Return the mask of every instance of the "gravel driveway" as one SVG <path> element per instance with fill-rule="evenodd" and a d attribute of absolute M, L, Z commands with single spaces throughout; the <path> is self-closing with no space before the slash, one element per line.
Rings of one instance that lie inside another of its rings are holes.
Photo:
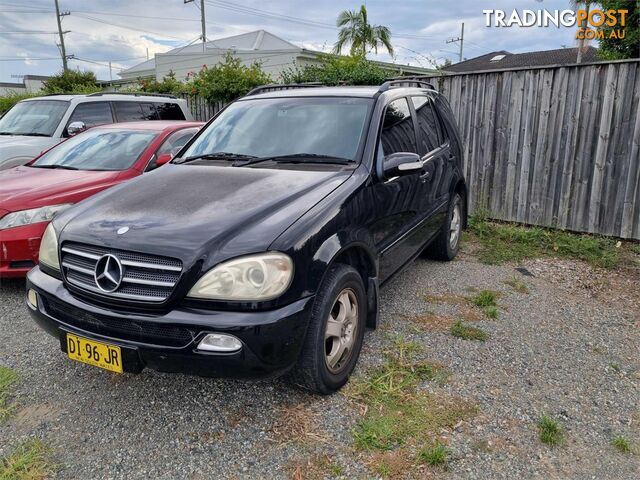
<path fill-rule="evenodd" d="M 619 303 L 608 292 L 606 298 L 574 279 L 586 266 L 570 262 L 538 261 L 525 265 L 535 276 L 524 276 L 511 266 L 486 266 L 467 254 L 449 265 L 419 260 L 382 290 L 382 328 L 368 333 L 356 377 L 361 377 L 383 361 L 383 350 L 392 348 L 394 335 L 423 345 L 420 357 L 446 365 L 452 374 L 446 383 L 427 382 L 420 387 L 435 395 L 457 396 L 478 406 L 476 416 L 438 433 L 453 454 L 447 470 L 423 466 L 410 469 L 408 476 L 456 478 L 564 478 L 631 479 L 640 476 L 640 456 L 618 452 L 610 443 L 613 436 L 622 435 L 639 445 L 640 439 L 640 352 L 638 296 L 629 295 L 629 289 L 638 289 L 638 277 L 630 279 Z M 140 375 L 116 375 L 70 361 L 59 350 L 58 341 L 40 331 L 29 318 L 23 300 L 24 283 L 4 281 L 0 287 L 0 364 L 16 369 L 21 378 L 11 398 L 16 407 L 13 417 L 0 427 L 0 457 L 8 454 L 17 443 L 30 438 L 41 438 L 52 450 L 58 478 L 311 478 L 316 477 L 371 478 L 370 454 L 355 449 L 351 430 L 364 412 L 344 393 L 322 398 L 299 392 L 280 381 L 250 383 L 144 372 Z M 487 319 L 464 303 L 476 288 L 499 291 L 498 319 Z M 552 449 L 539 441 L 535 424 L 543 413 L 555 418 L 565 431 L 565 443 Z M 448 322 L 462 315 L 490 336 L 484 343 L 451 337 Z M 504 283 L 515 278 L 526 285 L 526 294 Z"/>

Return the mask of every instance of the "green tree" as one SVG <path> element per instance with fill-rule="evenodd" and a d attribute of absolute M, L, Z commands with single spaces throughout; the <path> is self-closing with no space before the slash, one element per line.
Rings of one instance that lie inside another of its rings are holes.
<path fill-rule="evenodd" d="M 155 79 L 143 79 L 139 80 L 140 91 L 151 93 L 170 94 L 180 93 L 186 90 L 186 84 L 177 80 L 174 72 L 170 70 L 169 74 L 163 77 L 162 81 L 158 81 Z"/>
<path fill-rule="evenodd" d="M 327 55 L 316 65 L 297 66 L 282 73 L 283 83 L 296 83 L 319 82 L 325 85 L 380 85 L 387 77 L 399 75 L 399 72 L 387 70 L 361 56 L 350 57 Z"/>
<path fill-rule="evenodd" d="M 379 47 L 383 46 L 392 56 L 394 52 L 391 43 L 391 34 L 389 28 L 385 26 L 373 25 L 369 24 L 368 19 L 368 14 L 365 5 L 361 5 L 360 10 L 358 11 L 345 10 L 340 13 L 335 24 L 340 28 L 338 35 L 338 39 L 334 46 L 333 52 L 339 55 L 346 44 L 351 44 L 350 50 L 351 56 L 359 56 L 364 57 L 369 51 L 373 50 L 377 53 Z"/>
<path fill-rule="evenodd" d="M 78 70 L 67 70 L 52 76 L 43 83 L 43 92 L 47 94 L 62 93 L 89 93 L 101 90 L 98 86 L 96 77 L 94 73 L 89 71 L 82 71 Z"/>
<path fill-rule="evenodd" d="M 616 25 L 612 27 L 607 26 L 606 24 L 599 28 L 604 32 L 604 39 L 599 40 L 599 56 L 604 59 L 610 60 L 634 58 L 640 57 L 640 2 L 636 0 L 601 0 L 600 3 L 604 10 L 612 9 L 617 10 L 624 9 L 628 10 L 625 19 L 625 26 Z M 616 34 L 624 28 L 625 35 L 623 39 L 617 38 L 609 38 L 614 29 Z"/>
<path fill-rule="evenodd" d="M 210 102 L 220 101 L 229 102 L 247 93 L 255 87 L 273 82 L 270 76 L 262 71 L 260 63 L 254 63 L 249 66 L 243 65 L 239 58 L 234 57 L 231 53 L 226 53 L 224 61 L 210 68 L 205 65 L 199 73 L 189 75 L 190 80 L 187 84 L 187 91 L 192 94 L 201 96 Z"/>

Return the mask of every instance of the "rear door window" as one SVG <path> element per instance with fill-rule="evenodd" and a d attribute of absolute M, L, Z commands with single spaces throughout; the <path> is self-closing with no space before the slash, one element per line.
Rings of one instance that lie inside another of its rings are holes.
<path fill-rule="evenodd" d="M 420 141 L 425 153 L 432 151 L 444 144 L 444 135 L 432 102 L 428 97 L 424 96 L 411 97 L 416 111 L 418 126 L 420 130 Z"/>
<path fill-rule="evenodd" d="M 179 105 L 175 103 L 154 103 L 160 120 L 186 120 L 183 112 Z"/>
<path fill-rule="evenodd" d="M 115 101 L 113 103 L 117 120 L 119 122 L 127 122 L 145 120 L 145 116 L 140 103 L 131 101 Z"/>
<path fill-rule="evenodd" d="M 70 123 L 80 121 L 84 123 L 87 128 L 93 127 L 98 125 L 109 124 L 113 123 L 113 118 L 111 108 L 109 102 L 89 102 L 87 103 L 82 103 L 77 105 L 72 114 L 67 125 L 67 127 Z"/>
<path fill-rule="evenodd" d="M 394 153 L 403 152 L 418 153 L 418 149 L 416 141 L 416 134 L 408 103 L 406 97 L 392 101 L 387 107 L 384 116 L 382 130 L 380 140 L 378 155 L 384 157 Z"/>

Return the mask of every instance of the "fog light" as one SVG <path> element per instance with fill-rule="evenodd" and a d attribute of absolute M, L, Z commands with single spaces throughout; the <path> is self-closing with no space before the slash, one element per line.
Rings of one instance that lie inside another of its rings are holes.
<path fill-rule="evenodd" d="M 223 334 L 207 334 L 200 342 L 197 348 L 199 350 L 217 352 L 226 352 L 224 353 L 234 352 L 240 350 L 242 346 L 241 342 L 234 336 Z"/>
<path fill-rule="evenodd" d="M 27 298 L 29 306 L 33 309 L 37 309 L 37 294 L 33 289 L 29 289 L 28 291 Z"/>

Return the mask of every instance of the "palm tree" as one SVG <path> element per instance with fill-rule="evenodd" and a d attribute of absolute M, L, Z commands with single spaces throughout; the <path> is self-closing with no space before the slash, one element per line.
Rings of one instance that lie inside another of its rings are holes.
<path fill-rule="evenodd" d="M 597 2 L 594 0 L 570 0 L 571 5 L 574 10 L 577 10 L 583 4 L 586 11 L 588 16 L 589 11 L 592 4 Z M 578 49 L 576 63 L 581 63 L 587 40 L 586 41 L 583 34 L 583 38 L 578 39 Z M 579 31 L 581 29 L 588 28 L 587 21 L 586 19 L 581 21 L 578 27 Z"/>
<path fill-rule="evenodd" d="M 340 29 L 333 51 L 336 54 L 340 54 L 344 46 L 348 43 L 351 45 L 350 52 L 352 56 L 360 56 L 364 57 L 368 51 L 372 49 L 377 53 L 379 47 L 383 46 L 393 56 L 393 48 L 391 44 L 391 34 L 389 28 L 385 26 L 371 25 L 368 22 L 368 16 L 366 8 L 363 4 L 358 11 L 354 11 L 346 10 L 341 12 L 337 19 L 336 24 Z"/>

